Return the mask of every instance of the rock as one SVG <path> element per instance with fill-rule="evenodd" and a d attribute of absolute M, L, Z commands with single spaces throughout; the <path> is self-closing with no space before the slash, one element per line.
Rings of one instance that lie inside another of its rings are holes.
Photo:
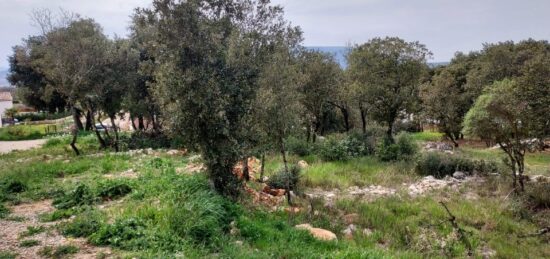
<path fill-rule="evenodd" d="M 267 184 L 262 188 L 262 192 L 266 193 L 270 193 L 271 189 Z"/>
<path fill-rule="evenodd" d="M 243 245 L 243 241 L 239 240 L 235 241 L 235 244 L 239 246 L 242 246 Z"/>
<path fill-rule="evenodd" d="M 368 236 L 372 235 L 373 231 L 371 229 L 367 228 L 366 228 L 362 230 L 362 234 L 366 236 Z"/>
<path fill-rule="evenodd" d="M 302 160 L 300 160 L 297 165 L 298 165 L 299 168 L 304 169 L 308 168 L 309 166 L 309 165 L 306 161 Z"/>
<path fill-rule="evenodd" d="M 549 177 L 542 175 L 533 175 L 531 176 L 524 176 L 530 181 L 536 182 L 539 183 L 550 183 L 550 177 Z"/>
<path fill-rule="evenodd" d="M 482 249 L 481 254 L 482 258 L 484 258 L 485 259 L 494 257 L 496 255 L 496 251 L 486 246 L 485 245 Z"/>
<path fill-rule="evenodd" d="M 332 232 L 331 231 L 319 228 L 315 228 L 313 227 L 309 224 L 299 224 L 301 225 L 296 225 L 295 228 L 303 230 L 307 230 L 313 237 L 319 240 L 328 241 L 338 240 L 337 239 L 337 235 Z"/>
<path fill-rule="evenodd" d="M 300 212 L 301 210 L 301 208 L 297 207 L 288 207 L 284 209 L 286 211 L 284 212 L 295 214 Z"/>
<path fill-rule="evenodd" d="M 465 173 L 460 171 L 457 171 L 453 173 L 453 177 L 460 180 L 464 179 L 466 176 L 466 174 Z"/>
<path fill-rule="evenodd" d="M 356 230 L 356 226 L 353 224 L 349 224 L 347 228 L 342 231 L 342 233 L 346 239 L 350 240 L 353 239 L 353 235 Z"/>
<path fill-rule="evenodd" d="M 185 168 L 185 170 L 191 173 L 194 173 L 202 171 L 206 169 L 206 166 L 204 164 L 200 163 L 189 163 Z"/>
<path fill-rule="evenodd" d="M 182 155 L 182 156 L 186 154 L 187 152 L 187 150 L 186 149 L 182 150 L 177 150 L 173 149 L 175 150 L 170 150 L 165 153 L 168 155 L 174 156 L 178 155 Z"/>
<path fill-rule="evenodd" d="M 269 194 L 270 194 L 277 197 L 284 196 L 286 192 L 286 190 L 284 189 L 270 189 Z"/>
<path fill-rule="evenodd" d="M 343 219 L 346 224 L 350 224 L 357 223 L 357 222 L 359 218 L 359 214 L 355 213 L 351 213 L 343 216 Z"/>
<path fill-rule="evenodd" d="M 261 182 L 265 182 L 264 183 L 268 181 L 269 179 L 269 177 L 268 176 L 264 176 L 261 178 Z"/>

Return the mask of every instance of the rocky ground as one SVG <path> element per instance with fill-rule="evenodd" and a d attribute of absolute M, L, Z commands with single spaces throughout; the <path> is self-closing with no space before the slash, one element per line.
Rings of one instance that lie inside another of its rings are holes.
<path fill-rule="evenodd" d="M 17 258 L 40 258 L 39 251 L 45 247 L 57 247 L 63 245 L 71 245 L 79 248 L 78 253 L 74 255 L 74 258 L 80 258 L 87 259 L 98 258 L 98 256 L 108 256 L 112 253 L 109 248 L 92 246 L 84 239 L 79 238 L 75 239 L 62 236 L 54 226 L 60 222 L 41 222 L 39 218 L 41 214 L 48 213 L 55 210 L 51 203 L 50 199 L 36 202 L 17 205 L 10 208 L 11 213 L 7 219 L 0 220 L 0 251 L 8 251 L 17 254 Z M 26 232 L 29 227 L 38 228 L 44 227 L 45 231 L 32 235 L 23 237 L 22 234 Z M 26 240 L 34 240 L 39 241 L 37 245 L 29 247 L 22 247 L 21 243 Z"/>
<path fill-rule="evenodd" d="M 14 141 L 0 141 L 0 154 L 3 153 L 8 153 L 15 150 L 27 150 L 33 148 L 39 147 L 45 143 L 47 141 L 44 139 L 40 139 L 38 140 Z"/>

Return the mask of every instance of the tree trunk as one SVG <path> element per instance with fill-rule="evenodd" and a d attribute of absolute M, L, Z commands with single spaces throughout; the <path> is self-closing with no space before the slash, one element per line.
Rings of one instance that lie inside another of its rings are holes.
<path fill-rule="evenodd" d="M 365 124 L 367 124 L 366 119 L 366 112 L 363 107 L 360 107 L 360 113 L 362 124 L 362 130 L 363 134 L 366 134 L 367 125 Z"/>
<path fill-rule="evenodd" d="M 388 121 L 388 128 L 386 134 L 387 134 L 387 138 L 392 142 L 390 143 L 394 143 L 393 132 L 393 128 L 394 120 L 390 120 L 392 121 Z"/>
<path fill-rule="evenodd" d="M 85 130 L 88 131 L 89 131 L 95 128 L 95 125 L 91 125 L 93 124 L 93 116 L 90 111 L 91 110 L 88 110 L 85 117 L 86 120 L 85 125 Z"/>
<path fill-rule="evenodd" d="M 243 161 L 243 172 L 242 170 L 243 174 L 243 178 L 246 182 L 250 181 L 250 173 L 248 169 L 248 157 L 245 157 Z"/>
<path fill-rule="evenodd" d="M 90 110 L 88 110 L 87 116 L 87 118 L 89 113 L 90 117 L 90 122 L 92 126 L 92 128 L 95 133 L 99 143 L 100 143 L 101 148 L 104 149 L 106 148 L 106 143 L 103 138 L 102 138 L 100 133 L 95 125 L 93 112 Z M 87 119 L 87 125 L 88 123 L 88 117 Z"/>
<path fill-rule="evenodd" d="M 265 152 L 262 152 L 261 159 L 260 177 L 260 182 L 263 182 L 264 173 L 265 163 Z"/>
<path fill-rule="evenodd" d="M 110 116 L 111 125 L 112 125 L 115 136 L 114 147 L 115 145 L 115 152 L 119 152 L 119 144 L 118 146 L 119 138 L 117 126 L 115 123 L 114 115 L 110 115 L 109 118 Z"/>
<path fill-rule="evenodd" d="M 342 113 L 344 121 L 346 132 L 349 132 L 350 130 L 349 112 L 350 111 L 344 106 L 343 105 L 340 109 Z"/>
<path fill-rule="evenodd" d="M 282 137 L 280 137 L 279 140 L 280 147 L 280 151 L 282 156 L 283 161 L 285 170 L 285 172 L 287 175 L 286 188 L 286 192 L 287 200 L 288 204 L 292 206 L 292 203 L 290 193 L 290 174 L 287 160 L 286 155 L 284 142 Z"/>
<path fill-rule="evenodd" d="M 80 120 L 79 112 L 77 108 L 73 107 L 73 115 L 74 125 L 74 129 L 72 129 L 73 138 L 70 144 L 71 147 L 77 156 L 81 155 L 77 147 L 76 146 L 77 139 L 79 130 L 80 130 L 79 126 L 82 127 L 82 124 Z"/>
<path fill-rule="evenodd" d="M 83 125 L 80 119 L 81 115 L 81 114 L 80 110 L 75 107 L 73 107 L 73 117 L 75 128 L 79 131 L 84 129 Z"/>
<path fill-rule="evenodd" d="M 137 128 L 134 121 L 135 118 L 131 115 L 130 114 L 131 125 L 133 130 L 136 131 L 137 131 Z"/>
<path fill-rule="evenodd" d="M 143 131 L 145 128 L 144 123 L 144 119 L 142 115 L 141 115 L 139 116 L 138 117 L 138 123 L 139 129 Z"/>
<path fill-rule="evenodd" d="M 458 142 L 456 140 L 456 136 L 450 132 L 446 131 L 445 134 L 452 142 L 453 143 L 455 148 L 458 148 L 459 146 Z"/>

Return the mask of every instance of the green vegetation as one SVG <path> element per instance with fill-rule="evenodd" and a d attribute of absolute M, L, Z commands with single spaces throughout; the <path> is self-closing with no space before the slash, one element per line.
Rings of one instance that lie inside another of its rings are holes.
<path fill-rule="evenodd" d="M 35 246 L 40 245 L 41 242 L 37 240 L 28 239 L 30 240 L 25 240 L 21 241 L 19 245 L 22 247 L 31 247 Z"/>
<path fill-rule="evenodd" d="M 69 245 L 61 245 L 63 246 L 53 247 L 47 246 L 40 249 L 38 253 L 40 255 L 44 257 L 49 258 L 57 259 L 64 258 L 69 255 L 77 253 L 79 250 L 79 248 L 75 246 Z"/>
<path fill-rule="evenodd" d="M 35 227 L 33 226 L 29 226 L 26 231 L 21 233 L 20 236 L 21 238 L 33 236 L 37 234 L 42 233 L 46 231 L 46 228 L 42 226 Z"/>
<path fill-rule="evenodd" d="M 53 126 L 51 125 L 15 125 L 13 126 L 9 126 L 0 128 L 0 141 L 7 141 L 30 140 L 39 139 L 43 138 L 49 134 L 47 130 L 48 126 Z M 54 131 L 50 133 L 55 133 Z"/>

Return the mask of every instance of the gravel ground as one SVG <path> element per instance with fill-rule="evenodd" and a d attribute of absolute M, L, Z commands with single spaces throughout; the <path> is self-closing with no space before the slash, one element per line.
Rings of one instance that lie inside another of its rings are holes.
<path fill-rule="evenodd" d="M 85 239 L 79 238 L 67 238 L 59 234 L 55 227 L 58 222 L 50 222 L 48 223 L 40 222 L 39 217 L 40 214 L 54 211 L 55 209 L 51 204 L 51 200 L 45 200 L 32 203 L 21 204 L 10 208 L 11 212 L 8 218 L 0 220 L 0 251 L 9 251 L 17 254 L 17 258 L 40 258 L 37 251 L 46 246 L 56 247 L 62 245 L 71 245 L 79 247 L 79 252 L 71 257 L 76 258 L 96 258 L 101 254 L 107 256 L 111 255 L 110 249 L 105 247 L 94 247 L 87 243 Z M 22 238 L 19 236 L 31 226 L 36 227 L 42 226 L 46 228 L 46 231 L 29 237 Z M 23 240 L 38 240 L 41 244 L 31 247 L 21 247 L 20 244 Z"/>
<path fill-rule="evenodd" d="M 0 154 L 3 153 L 8 153 L 14 150 L 27 150 L 32 148 L 39 147 L 45 143 L 47 141 L 44 139 L 39 139 L 37 140 L 15 141 L 0 141 Z"/>

